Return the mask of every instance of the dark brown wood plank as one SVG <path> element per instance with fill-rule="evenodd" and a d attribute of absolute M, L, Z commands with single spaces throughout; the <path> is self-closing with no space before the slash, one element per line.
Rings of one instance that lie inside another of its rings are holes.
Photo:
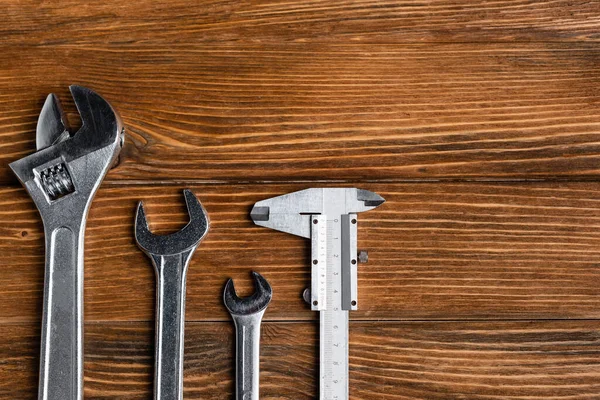
<path fill-rule="evenodd" d="M 67 43 L 96 44 L 222 42 L 278 42 L 301 41 L 408 42 L 571 41 L 593 41 L 599 39 L 598 3 L 594 1 L 540 1 L 518 0 L 457 2 L 449 0 L 432 2 L 417 0 L 399 2 L 375 0 L 351 1 L 302 0 L 288 1 L 235 1 L 214 0 L 197 3 L 180 0 L 158 3 L 147 0 L 127 2 L 106 1 L 90 4 L 75 0 L 58 3 L 51 2 L 41 5 L 35 1 L 8 2 L 4 6 L 4 23 L 0 28 L 0 42 L 18 45 Z"/>
<path fill-rule="evenodd" d="M 6 164 L 33 152 L 37 116 L 47 92 L 54 91 L 68 101 L 67 85 L 75 82 L 97 89 L 120 111 L 128 130 L 120 166 L 107 177 L 110 181 L 134 180 L 281 181 L 314 179 L 347 180 L 450 179 L 598 178 L 600 111 L 598 89 L 600 44 L 491 44 L 399 45 L 286 43 L 282 44 L 224 44 L 87 46 L 71 44 L 39 47 L 0 47 L 5 59 L 0 77 L 0 133 L 2 140 L 0 159 L 0 182 L 16 182 Z M 73 119 L 73 105 L 65 101 Z"/>
<path fill-rule="evenodd" d="M 467 322 L 463 323 L 352 323 L 350 338 L 350 376 L 351 399 L 513 399 L 537 398 L 550 399 L 591 399 L 600 391 L 600 323 L 596 321 L 486 323 Z M 149 323 L 86 324 L 85 335 L 85 399 L 150 399 L 153 361 L 153 329 Z M 316 324 L 300 323 L 264 323 L 261 344 L 261 399 L 314 399 L 317 395 L 318 348 Z M 217 323 L 188 323 L 186 327 L 185 373 L 184 382 L 186 398 L 228 399 L 233 397 L 233 328 L 231 323 Z M 38 334 L 33 326 L 26 325 L 0 325 L 2 361 L 0 365 L 0 399 L 36 399 L 36 387 Z"/>
<path fill-rule="evenodd" d="M 359 311 L 351 314 L 354 319 L 453 319 L 600 318 L 599 266 L 600 262 L 600 183 L 573 183 L 368 184 L 360 186 L 381 194 L 388 200 L 382 207 L 359 216 L 359 247 L 370 250 L 370 263 L 359 267 Z M 316 314 L 307 309 L 301 298 L 302 290 L 309 285 L 309 240 L 254 226 L 248 215 L 253 202 L 316 185 L 215 185 L 192 185 L 211 217 L 211 230 L 191 261 L 188 278 L 187 315 L 188 320 L 227 320 L 228 316 L 221 302 L 223 286 L 229 277 L 234 277 L 242 293 L 251 293 L 249 271 L 258 270 L 272 282 L 275 293 L 267 320 L 315 320 Z M 187 218 L 180 187 L 128 186 L 103 186 L 94 202 L 89 216 L 86 240 L 85 312 L 88 321 L 111 320 L 153 320 L 154 276 L 151 264 L 134 243 L 133 222 L 136 201 L 146 200 L 151 224 L 157 232 L 171 232 L 183 226 Z M 44 247 L 40 218 L 23 189 L 0 189 L 0 266 L 0 321 L 39 321 L 43 283 Z"/>

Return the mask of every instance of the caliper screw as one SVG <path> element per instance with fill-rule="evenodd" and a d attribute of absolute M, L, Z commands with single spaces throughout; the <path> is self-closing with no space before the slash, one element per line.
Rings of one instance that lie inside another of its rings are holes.
<path fill-rule="evenodd" d="M 361 263 L 368 263 L 369 256 L 368 255 L 368 251 L 364 250 L 360 250 L 358 253 L 358 262 Z"/>

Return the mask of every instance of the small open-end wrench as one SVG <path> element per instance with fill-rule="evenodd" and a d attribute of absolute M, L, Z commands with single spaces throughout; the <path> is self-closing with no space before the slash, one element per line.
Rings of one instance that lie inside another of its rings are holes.
<path fill-rule="evenodd" d="M 10 164 L 11 168 L 35 202 L 43 221 L 46 245 L 45 287 L 43 300 L 39 392 L 38 399 L 43 400 L 78 400 L 83 398 L 83 285 L 84 263 L 84 237 L 87 214 L 93 198 L 104 177 L 115 161 L 123 144 L 123 126 L 118 115 L 104 99 L 92 90 L 79 86 L 71 86 L 70 90 L 81 117 L 82 126 L 75 134 L 71 133 L 57 97 L 51 93 L 47 98 L 38 120 L 36 144 L 37 152 Z"/>
<path fill-rule="evenodd" d="M 260 328 L 263 315 L 272 298 L 272 289 L 270 285 L 262 275 L 252 271 L 256 289 L 251 296 L 243 298 L 237 296 L 234 285 L 233 280 L 229 279 L 224 290 L 224 303 L 231 315 L 236 327 L 236 400 L 259 400 L 259 364 L 260 342 Z"/>
<path fill-rule="evenodd" d="M 155 269 L 157 284 L 154 397 L 157 400 L 183 400 L 183 364 L 186 279 L 189 262 L 198 245 L 208 232 L 209 224 L 207 213 L 199 201 L 190 190 L 186 189 L 184 194 L 190 219 L 189 223 L 181 230 L 169 235 L 155 235 L 150 232 L 142 202 L 138 203 L 135 228 L 135 237 L 138 245 L 151 259 Z"/>

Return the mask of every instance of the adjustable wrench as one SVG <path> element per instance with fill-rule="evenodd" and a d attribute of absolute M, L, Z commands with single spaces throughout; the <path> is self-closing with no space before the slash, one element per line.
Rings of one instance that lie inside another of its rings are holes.
<path fill-rule="evenodd" d="M 186 189 L 184 194 L 190 219 L 189 223 L 181 230 L 169 235 L 155 235 L 150 233 L 142 201 L 138 205 L 136 216 L 135 235 L 138 246 L 150 257 L 155 270 L 157 282 L 156 323 L 154 398 L 158 400 L 183 400 L 183 365 L 185 310 L 186 276 L 189 262 L 198 245 L 208 232 L 209 226 L 208 216 L 202 205 L 190 190 Z"/>
<path fill-rule="evenodd" d="M 236 400 L 259 400 L 259 364 L 260 342 L 260 328 L 263 315 L 272 298 L 272 288 L 263 276 L 253 271 L 252 273 L 255 283 L 256 291 L 251 296 L 244 298 L 237 297 L 233 281 L 229 279 L 224 290 L 224 303 L 231 315 L 236 327 Z"/>
<path fill-rule="evenodd" d="M 11 168 L 28 192 L 35 203 L 43 220 L 46 252 L 41 345 L 39 392 L 39 400 L 78 400 L 83 398 L 83 288 L 84 262 L 84 237 L 87 214 L 93 198 L 104 177 L 116 159 L 123 144 L 124 130 L 118 115 L 104 99 L 92 90 L 79 86 L 71 86 L 70 90 L 82 120 L 82 127 L 72 135 L 57 98 L 53 93 L 48 96 L 39 117 L 36 138 L 37 152 L 10 164 Z"/>
<path fill-rule="evenodd" d="M 320 311 L 320 400 L 347 400 L 349 396 L 348 346 L 349 310 L 356 310 L 358 306 L 357 289 L 357 265 L 359 261 L 366 260 L 366 253 L 359 254 L 357 250 L 357 213 L 371 210 L 384 203 L 384 199 L 376 193 L 354 188 L 312 188 L 256 202 L 250 214 L 255 224 L 284 232 L 311 239 L 311 291 L 306 297 L 314 311 Z"/>

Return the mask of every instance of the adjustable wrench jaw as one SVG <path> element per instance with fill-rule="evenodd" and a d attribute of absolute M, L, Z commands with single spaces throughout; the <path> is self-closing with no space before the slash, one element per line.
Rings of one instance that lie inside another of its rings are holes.
<path fill-rule="evenodd" d="M 311 188 L 257 202 L 253 208 L 250 215 L 256 225 L 262 226 L 276 230 L 307 238 L 311 238 L 311 216 L 329 213 L 328 207 L 335 206 L 337 214 L 353 214 L 371 210 L 386 202 L 383 198 L 377 194 L 369 191 L 353 188 Z"/>
<path fill-rule="evenodd" d="M 82 126 L 75 135 L 70 134 L 64 114 L 55 95 L 49 95 L 40 115 L 36 139 L 38 151 L 10 164 L 10 167 L 31 196 L 43 217 L 45 226 L 62 226 L 68 223 L 74 228 L 84 220 L 92 199 L 104 177 L 118 156 L 123 143 L 124 128 L 119 116 L 106 100 L 92 90 L 79 86 L 71 86 L 70 89 L 76 106 L 81 116 Z"/>

